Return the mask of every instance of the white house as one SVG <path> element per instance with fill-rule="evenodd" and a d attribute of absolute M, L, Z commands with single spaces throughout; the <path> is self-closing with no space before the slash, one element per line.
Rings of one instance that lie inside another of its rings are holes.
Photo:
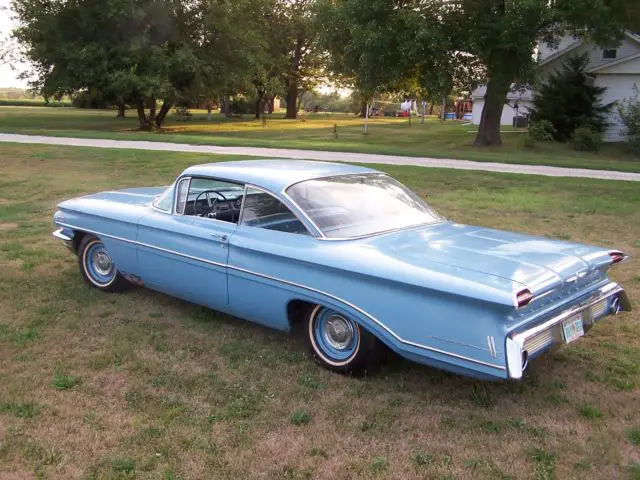
<path fill-rule="evenodd" d="M 551 49 L 543 45 L 539 46 L 538 63 L 542 77 L 553 71 L 561 69 L 567 59 L 571 56 L 587 53 L 589 57 L 587 72 L 595 85 L 606 87 L 607 89 L 601 98 L 602 103 L 608 103 L 625 99 L 634 95 L 634 86 L 640 87 L 640 35 L 628 32 L 619 46 L 605 49 L 586 43 L 579 39 L 570 36 L 563 38 L 556 49 Z M 501 123 L 505 125 L 511 125 L 516 112 L 513 106 L 518 105 L 518 115 L 525 115 L 533 97 L 532 92 L 528 90 L 524 92 L 510 92 L 502 114 Z M 614 107 L 608 119 L 610 125 L 604 136 L 606 141 L 620 141 L 624 139 L 624 131 L 616 110 Z M 472 120 L 474 124 L 479 124 L 484 101 L 485 87 L 481 87 L 472 92 L 473 106 Z"/>

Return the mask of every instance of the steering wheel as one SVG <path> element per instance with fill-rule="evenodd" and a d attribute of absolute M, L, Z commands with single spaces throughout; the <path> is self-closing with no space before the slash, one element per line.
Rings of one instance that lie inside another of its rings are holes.
<path fill-rule="evenodd" d="M 231 204 L 231 200 L 226 198 L 223 194 L 215 190 L 204 190 L 197 195 L 193 202 L 194 216 L 198 216 L 205 217 L 211 213 L 214 209 L 215 205 L 218 201 L 218 198 L 214 198 L 212 202 L 209 198 L 207 194 L 213 193 L 218 197 L 222 198 L 222 202 L 223 201 L 229 205 L 229 208 L 232 213 L 232 222 L 235 221 L 234 216 L 233 205 Z M 202 195 L 207 195 L 207 201 L 209 206 L 203 212 L 199 214 L 197 212 L 197 202 Z"/>

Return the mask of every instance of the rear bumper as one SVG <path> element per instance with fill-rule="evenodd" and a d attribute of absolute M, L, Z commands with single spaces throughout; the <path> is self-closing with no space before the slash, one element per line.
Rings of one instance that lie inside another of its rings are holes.
<path fill-rule="evenodd" d="M 627 295 L 622 287 L 614 282 L 610 282 L 596 291 L 587 299 L 558 314 L 541 324 L 527 330 L 507 336 L 505 349 L 507 357 L 507 367 L 509 378 L 514 379 L 521 379 L 529 358 L 549 349 L 566 344 L 563 331 L 563 321 L 570 319 L 580 317 L 586 333 L 597 321 L 611 314 L 615 314 L 621 311 L 631 311 L 631 305 Z"/>

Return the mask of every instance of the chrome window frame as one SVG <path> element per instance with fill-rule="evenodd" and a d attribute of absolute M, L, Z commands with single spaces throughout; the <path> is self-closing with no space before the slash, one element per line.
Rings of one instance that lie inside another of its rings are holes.
<path fill-rule="evenodd" d="M 174 214 L 178 216 L 184 216 L 184 211 L 186 210 L 186 206 L 188 199 L 188 195 L 190 188 L 191 181 L 192 177 L 190 176 L 184 176 L 179 178 L 176 182 L 176 186 L 174 194 Z M 179 211 L 178 206 L 179 195 L 180 189 L 180 185 L 186 181 L 188 182 L 184 208 L 182 212 Z"/>
<path fill-rule="evenodd" d="M 287 208 L 304 227 L 311 238 L 317 238 L 308 227 L 300 216 L 296 213 L 295 209 L 293 209 L 274 193 L 264 188 L 251 184 L 245 184 L 245 188 L 242 205 L 238 222 L 238 226 L 242 226 L 250 228 L 261 228 L 264 230 L 269 230 L 258 226 L 242 224 L 247 194 L 249 189 L 254 189 L 269 195 L 274 198 Z M 301 235 L 301 234 L 289 232 L 279 232 L 295 235 Z M 311 222 L 313 226 L 317 229 L 317 226 Z M 299 211 L 300 208 L 296 206 Z"/>
<path fill-rule="evenodd" d="M 280 192 L 287 200 L 293 204 L 319 233 L 318 239 L 325 241 L 344 241 L 364 239 L 399 231 L 407 230 L 424 226 L 429 226 L 438 225 L 449 221 L 429 205 L 429 207 L 442 219 L 436 222 L 422 223 L 381 231 L 359 236 L 349 237 L 327 237 L 322 230 L 297 203 L 288 195 L 287 190 L 295 185 L 309 181 L 326 179 L 330 178 L 351 176 L 356 175 L 374 175 L 385 176 L 397 181 L 394 177 L 382 172 L 360 172 L 356 173 L 352 173 L 329 175 L 296 181 L 286 185 Z M 420 196 L 407 187 L 403 183 L 402 185 L 416 195 Z"/>

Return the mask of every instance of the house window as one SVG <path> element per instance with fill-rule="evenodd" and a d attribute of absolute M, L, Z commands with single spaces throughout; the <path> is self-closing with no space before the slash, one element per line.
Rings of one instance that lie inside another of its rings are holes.
<path fill-rule="evenodd" d="M 602 58 L 605 59 L 616 59 L 617 57 L 617 49 L 603 49 L 603 54 Z"/>

